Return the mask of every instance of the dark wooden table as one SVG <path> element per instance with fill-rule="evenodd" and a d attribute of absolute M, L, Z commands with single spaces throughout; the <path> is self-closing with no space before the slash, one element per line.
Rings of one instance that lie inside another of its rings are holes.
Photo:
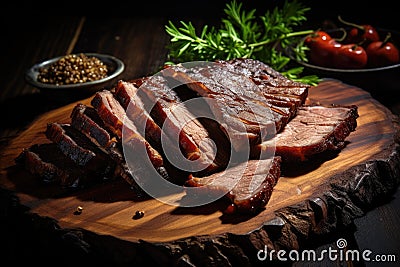
<path fill-rule="evenodd" d="M 127 6 L 122 2 L 118 2 L 110 8 L 99 8 L 91 10 L 89 5 L 82 9 L 66 8 L 56 14 L 57 8 L 50 8 L 50 15 L 33 4 L 24 3 L 24 12 L 20 12 L 18 5 L 14 3 L 7 15 L 2 17 L 2 58 L 0 66 L 0 114 L 1 118 L 0 131 L 0 149 L 4 148 L 10 140 L 17 136 L 39 115 L 77 100 L 89 97 L 85 95 L 56 97 L 44 93 L 26 83 L 24 79 L 24 73 L 30 66 L 42 60 L 69 53 L 92 52 L 110 54 L 122 59 L 126 66 L 125 71 L 116 79 L 130 79 L 157 72 L 166 60 L 167 50 L 165 45 L 170 41 L 163 26 L 170 20 L 191 20 L 199 25 L 216 22 L 223 3 L 211 5 L 211 1 L 206 1 L 203 5 L 191 7 L 190 3 L 180 1 L 178 5 L 162 4 L 160 8 L 149 11 L 151 4 L 139 7 L 134 5 Z M 10 192 L 0 189 L 0 234 L 3 247 L 0 251 L 1 261 L 24 262 L 28 258 L 34 263 L 47 263 L 52 254 L 64 255 L 63 261 L 70 263 L 88 263 L 101 265 L 113 262 L 112 256 L 107 255 L 107 248 L 101 248 L 94 251 L 90 249 L 91 244 L 81 244 L 66 228 L 62 235 L 52 236 L 55 224 L 51 218 L 41 218 L 24 210 Z M 400 259 L 400 191 L 398 190 L 391 198 L 382 200 L 375 208 L 346 227 L 315 241 L 311 248 L 320 251 L 334 245 L 339 238 L 346 238 L 350 248 L 362 250 L 369 249 L 375 253 L 396 255 L 397 262 L 387 263 L 382 266 L 398 266 Z M 400 115 L 400 99 L 391 92 L 382 92 L 372 89 L 371 94 L 395 114 Z M 298 262 L 289 264 L 295 266 L 350 266 L 376 266 L 364 261 L 350 263 L 334 261 L 325 261 L 321 263 L 310 263 Z M 321 23 L 321 14 L 313 18 L 316 23 Z M 393 25 L 386 21 L 381 21 L 384 28 Z M 109 88 L 117 81 L 115 79 L 104 86 Z M 92 237 L 91 241 L 96 242 L 96 237 Z M 61 250 L 68 253 L 56 253 Z"/>

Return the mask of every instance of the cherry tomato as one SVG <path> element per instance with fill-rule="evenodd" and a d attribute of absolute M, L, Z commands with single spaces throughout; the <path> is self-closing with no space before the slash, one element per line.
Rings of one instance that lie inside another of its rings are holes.
<path fill-rule="evenodd" d="M 399 51 L 397 47 L 391 42 L 389 42 L 390 35 L 383 41 L 376 41 L 369 44 L 366 49 L 366 52 L 368 56 L 368 60 L 367 64 L 371 67 L 379 67 L 391 65 L 399 63 L 400 59 L 399 58 Z"/>
<path fill-rule="evenodd" d="M 332 39 L 330 35 L 327 32 L 319 30 L 320 31 L 315 31 L 315 32 L 309 35 L 305 38 L 304 44 L 308 46 L 313 46 L 311 45 L 315 42 L 322 41 L 328 41 Z"/>
<path fill-rule="evenodd" d="M 332 39 L 328 41 L 319 41 L 313 42 L 311 46 L 310 45 L 309 57 L 310 63 L 314 64 L 318 66 L 327 67 L 331 67 L 332 65 L 333 58 L 334 58 L 338 50 L 341 46 L 341 44 L 337 42 L 333 39 Z"/>
<path fill-rule="evenodd" d="M 349 31 L 348 36 L 348 42 L 353 43 L 361 44 L 366 46 L 370 43 L 372 42 L 379 41 L 380 39 L 379 35 L 375 28 L 370 25 L 362 25 L 362 29 L 357 28 L 353 28 Z"/>
<path fill-rule="evenodd" d="M 316 31 L 305 38 L 304 44 L 310 49 L 309 53 L 309 57 L 310 63 L 320 66 L 326 67 L 331 65 L 332 59 L 336 48 L 341 45 L 335 41 L 327 32 L 319 30 L 320 31 Z"/>
<path fill-rule="evenodd" d="M 343 69 L 357 69 L 364 68 L 367 64 L 368 57 L 366 52 L 364 48 L 362 46 L 355 44 L 346 44 L 341 46 L 338 50 L 336 55 L 333 59 L 333 67 Z"/>
<path fill-rule="evenodd" d="M 352 44 L 353 43 L 357 44 L 362 45 L 365 47 L 370 43 L 375 41 L 379 41 L 380 37 L 378 32 L 375 27 L 371 26 L 373 25 L 365 24 L 361 25 L 345 21 L 339 16 L 338 19 L 344 24 L 352 27 L 348 32 L 347 34 L 346 43 Z"/>

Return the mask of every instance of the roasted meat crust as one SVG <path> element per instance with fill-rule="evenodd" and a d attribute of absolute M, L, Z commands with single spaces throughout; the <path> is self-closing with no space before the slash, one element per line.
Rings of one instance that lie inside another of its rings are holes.
<path fill-rule="evenodd" d="M 199 188 L 195 191 L 188 190 L 188 197 L 193 192 L 207 196 L 222 193 L 229 203 L 224 213 L 255 213 L 265 208 L 278 181 L 285 162 L 303 162 L 328 151 L 339 151 L 345 147 L 347 137 L 356 130 L 358 114 L 357 106 L 340 106 L 304 105 L 311 86 L 288 79 L 262 62 L 252 59 L 233 59 L 229 60 L 217 60 L 211 64 L 205 64 L 187 68 L 181 64 L 165 67 L 160 75 L 119 82 L 110 90 L 104 89 L 95 93 L 89 105 L 77 104 L 70 114 L 71 123 L 48 122 L 45 134 L 50 143 L 34 145 L 23 150 L 15 161 L 46 183 L 58 183 L 64 186 L 72 187 L 109 178 L 123 177 L 138 195 L 146 195 L 139 185 L 150 184 L 155 175 L 186 188 Z M 180 159 L 178 155 L 182 154 L 185 160 L 194 163 L 195 169 L 177 167 L 171 159 Z M 198 105 L 188 104 L 192 100 L 196 100 Z"/>

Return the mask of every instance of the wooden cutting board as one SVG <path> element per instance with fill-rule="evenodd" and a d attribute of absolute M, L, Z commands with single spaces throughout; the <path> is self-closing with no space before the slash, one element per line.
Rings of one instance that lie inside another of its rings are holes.
<path fill-rule="evenodd" d="M 126 182 L 122 180 L 102 184 L 71 193 L 62 194 L 58 188 L 41 186 L 37 180 L 24 170 L 15 165 L 14 160 L 23 149 L 35 143 L 48 142 L 44 134 L 47 122 L 70 122 L 69 114 L 76 103 L 48 112 L 36 119 L 21 135 L 14 139 L 2 153 L 0 186 L 13 191 L 22 204 L 30 208 L 30 212 L 55 219 L 62 228 L 77 228 L 103 235 L 107 235 L 136 244 L 146 241 L 153 244 L 181 244 L 177 241 L 184 241 L 186 247 L 195 240 L 207 240 L 213 243 L 216 237 L 220 243 L 227 242 L 233 246 L 242 247 L 241 243 L 232 244 L 228 236 L 241 236 L 256 249 L 262 249 L 265 243 L 273 247 L 298 248 L 301 242 L 314 234 L 327 233 L 341 225 L 347 224 L 373 206 L 378 198 L 392 193 L 399 183 L 400 165 L 398 120 L 389 110 L 377 101 L 367 91 L 333 80 L 326 80 L 310 90 L 308 102 L 318 102 L 322 104 L 357 105 L 359 113 L 357 130 L 349 135 L 346 147 L 337 154 L 291 168 L 283 169 L 283 174 L 275 188 L 266 209 L 254 216 L 244 216 L 228 217 L 224 216 L 217 204 L 194 208 L 180 208 L 162 203 L 155 199 L 140 201 L 135 201 L 131 190 Z M 137 219 L 132 218 L 137 210 L 144 211 L 144 217 Z M 77 216 L 74 212 L 78 206 L 84 207 L 82 213 Z M 89 104 L 91 99 L 85 99 L 82 103 Z M 182 246 L 180 254 L 185 250 Z"/>

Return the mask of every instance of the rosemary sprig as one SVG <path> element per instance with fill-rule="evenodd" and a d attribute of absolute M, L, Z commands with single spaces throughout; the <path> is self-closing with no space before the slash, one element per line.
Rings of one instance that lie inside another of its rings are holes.
<path fill-rule="evenodd" d="M 218 59 L 249 58 L 257 59 L 264 62 L 290 79 L 314 85 L 320 81 L 319 77 L 313 75 L 301 77 L 303 66 L 289 68 L 289 64 L 292 58 L 288 56 L 288 52 L 297 60 L 307 61 L 306 54 L 307 48 L 302 43 L 300 38 L 314 31 L 310 30 L 294 31 L 306 20 L 305 13 L 311 9 L 306 7 L 297 0 L 286 0 L 281 8 L 276 7 L 272 10 L 268 10 L 262 15 L 256 16 L 256 9 L 244 10 L 242 4 L 233 0 L 224 8 L 225 17 L 221 19 L 221 24 L 218 28 L 205 25 L 198 34 L 192 23 L 180 21 L 180 25 L 176 26 L 172 21 L 168 21 L 165 30 L 171 37 L 168 47 L 168 64 L 191 61 L 210 61 Z"/>

